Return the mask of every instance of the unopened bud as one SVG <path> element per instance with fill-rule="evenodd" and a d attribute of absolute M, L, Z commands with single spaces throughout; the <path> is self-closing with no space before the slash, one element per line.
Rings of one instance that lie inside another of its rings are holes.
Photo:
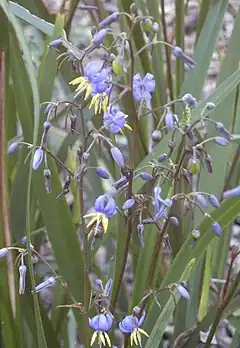
<path fill-rule="evenodd" d="M 97 33 L 94 36 L 92 40 L 92 44 L 96 46 L 96 47 L 100 47 L 101 43 L 102 45 L 107 35 L 107 29 L 103 29 L 101 30 Z"/>
<path fill-rule="evenodd" d="M 130 5 L 130 9 L 129 7 L 131 13 L 136 13 L 137 11 L 136 3 L 134 2 Z"/>
<path fill-rule="evenodd" d="M 194 175 L 199 173 L 201 168 L 200 165 L 200 164 L 199 160 L 195 158 L 191 158 L 189 161 L 188 165 L 188 169 L 190 173 Z"/>
<path fill-rule="evenodd" d="M 27 267 L 24 264 L 19 266 L 19 293 L 20 295 L 24 294 L 25 290 L 26 278 Z"/>
<path fill-rule="evenodd" d="M 153 23 L 152 22 L 149 18 L 145 18 L 147 19 L 142 19 L 140 23 L 141 25 L 142 30 L 144 31 L 148 31 L 152 30 Z"/>
<path fill-rule="evenodd" d="M 102 20 L 99 24 L 99 28 L 102 29 L 108 26 L 113 23 L 119 19 L 119 12 L 114 12 L 113 14 L 109 16 Z"/>
<path fill-rule="evenodd" d="M 47 168 L 44 169 L 44 174 L 45 188 L 47 193 L 49 194 L 51 191 L 51 171 Z"/>

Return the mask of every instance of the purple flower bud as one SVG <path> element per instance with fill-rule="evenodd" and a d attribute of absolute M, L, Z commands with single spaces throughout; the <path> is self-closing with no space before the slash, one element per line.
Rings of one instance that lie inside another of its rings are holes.
<path fill-rule="evenodd" d="M 21 238 L 21 241 L 22 245 L 26 246 L 27 248 L 27 236 L 25 236 Z M 30 248 L 33 249 L 34 249 L 34 247 L 31 243 L 30 245 Z"/>
<path fill-rule="evenodd" d="M 175 216 L 171 216 L 173 217 L 170 217 L 170 222 L 174 224 L 172 225 L 179 226 L 179 221 Z"/>
<path fill-rule="evenodd" d="M 124 161 L 123 156 L 120 150 L 116 147 L 112 147 L 111 149 L 111 153 L 114 160 L 118 165 L 119 167 L 124 168 L 125 164 L 124 166 Z"/>
<path fill-rule="evenodd" d="M 27 268 L 24 264 L 19 266 L 19 293 L 20 295 L 24 294 L 25 290 L 25 288 L 26 280 L 25 282 L 26 276 Z"/>
<path fill-rule="evenodd" d="M 50 129 L 51 125 L 52 124 L 48 121 L 45 121 L 43 125 L 45 130 L 48 131 Z"/>
<path fill-rule="evenodd" d="M 149 179 L 149 181 L 153 179 L 153 176 L 150 174 L 146 172 L 142 172 L 140 175 L 141 179 L 148 181 Z"/>
<path fill-rule="evenodd" d="M 200 231 L 195 229 L 191 232 L 192 239 L 193 238 L 195 240 L 199 239 L 200 237 Z"/>
<path fill-rule="evenodd" d="M 137 9 L 135 2 L 134 2 L 130 5 L 130 9 L 129 7 L 131 13 L 136 13 Z"/>
<path fill-rule="evenodd" d="M 108 26 L 113 23 L 119 19 L 119 12 L 114 12 L 114 13 L 102 20 L 99 24 L 99 28 L 102 29 Z"/>
<path fill-rule="evenodd" d="M 104 290 L 105 294 L 105 296 L 109 297 L 112 289 L 113 283 L 113 281 L 110 277 L 106 283 Z"/>
<path fill-rule="evenodd" d="M 216 125 L 216 128 L 223 136 L 224 137 L 229 141 L 231 141 L 232 137 L 232 135 L 225 127 L 221 122 L 216 122 L 215 127 Z"/>
<path fill-rule="evenodd" d="M 223 194 L 223 198 L 226 199 L 234 198 L 240 196 L 240 185 L 232 189 L 228 190 L 226 190 Z"/>
<path fill-rule="evenodd" d="M 224 147 L 225 146 L 229 145 L 229 141 L 226 139 L 222 137 L 218 136 L 214 138 L 215 143 L 219 145 Z"/>
<path fill-rule="evenodd" d="M 152 21 L 148 18 L 143 18 L 145 19 L 142 19 L 140 23 L 142 28 L 144 31 L 148 31 L 152 30 L 152 25 L 153 25 Z"/>
<path fill-rule="evenodd" d="M 185 54 L 181 48 L 177 46 L 175 46 L 174 48 L 173 46 L 172 54 L 177 58 L 178 58 L 183 61 L 186 66 L 191 70 L 194 69 L 196 64 L 195 61 Z"/>
<path fill-rule="evenodd" d="M 49 277 L 47 280 L 41 283 L 37 286 L 36 287 L 35 289 L 36 293 L 40 292 L 45 289 L 55 284 L 56 282 L 56 281 L 55 277 Z"/>
<path fill-rule="evenodd" d="M 211 156 L 207 154 L 204 159 L 204 161 L 207 167 L 208 172 L 211 173 L 213 172 L 212 161 L 212 160 Z"/>
<path fill-rule="evenodd" d="M 103 29 L 101 30 L 97 33 L 94 36 L 92 40 L 92 45 L 93 43 L 96 47 L 100 47 L 100 46 L 104 41 L 106 37 L 107 33 L 107 29 Z"/>
<path fill-rule="evenodd" d="M 189 106 L 195 106 L 197 103 L 196 97 L 195 99 L 190 93 L 188 93 L 186 94 L 182 97 L 183 102 Z"/>
<path fill-rule="evenodd" d="M 160 130 L 153 130 L 152 135 L 152 140 L 156 142 L 160 141 L 162 136 L 162 134 Z"/>
<path fill-rule="evenodd" d="M 60 38 L 58 39 L 56 39 L 50 42 L 49 47 L 58 49 L 61 45 L 62 43 L 62 39 Z"/>
<path fill-rule="evenodd" d="M 8 248 L 4 248 L 0 249 L 0 259 L 4 257 L 8 254 Z"/>
<path fill-rule="evenodd" d="M 196 197 L 197 202 L 204 208 L 208 208 L 208 203 L 204 196 L 200 194 L 199 193 Z"/>
<path fill-rule="evenodd" d="M 33 170 L 37 170 L 41 164 L 43 160 L 44 154 L 43 150 L 41 149 L 43 148 L 37 148 L 35 152 L 33 157 L 33 161 L 32 166 Z"/>
<path fill-rule="evenodd" d="M 212 110 L 215 108 L 215 104 L 211 102 L 208 102 L 206 105 L 206 109 L 211 111 Z"/>
<path fill-rule="evenodd" d="M 127 200 L 126 200 L 123 205 L 122 208 L 123 210 L 132 208 L 135 204 L 136 203 L 135 199 L 131 198 Z"/>
<path fill-rule="evenodd" d="M 44 180 L 46 192 L 49 194 L 51 191 L 51 171 L 47 168 L 45 168 L 44 171 Z"/>
<path fill-rule="evenodd" d="M 212 230 L 215 235 L 219 237 L 221 236 L 222 230 L 222 229 L 219 223 L 218 222 L 214 222 L 212 225 Z"/>
<path fill-rule="evenodd" d="M 112 186 L 116 188 L 117 189 L 118 189 L 122 186 L 126 184 L 128 181 L 127 177 L 125 176 L 123 177 L 115 182 L 115 183 L 112 184 Z"/>
<path fill-rule="evenodd" d="M 85 164 L 87 164 L 90 157 L 90 153 L 88 152 L 84 152 L 82 155 L 82 162 Z"/>
<path fill-rule="evenodd" d="M 172 112 L 168 111 L 165 115 L 164 121 L 165 119 L 165 124 L 168 130 L 171 130 L 174 126 L 174 120 Z"/>
<path fill-rule="evenodd" d="M 167 154 L 162 154 L 158 157 L 157 161 L 158 159 L 158 162 L 162 163 L 163 162 L 167 159 Z"/>
<path fill-rule="evenodd" d="M 96 174 L 100 177 L 104 179 L 109 179 L 109 175 L 106 170 L 100 167 L 99 166 L 96 170 Z"/>
<path fill-rule="evenodd" d="M 17 142 L 13 142 L 13 143 L 9 145 L 8 150 L 8 154 L 10 154 L 16 152 L 18 149 L 18 143 Z"/>
<path fill-rule="evenodd" d="M 152 26 L 152 30 L 155 34 L 156 33 L 159 31 L 159 26 L 157 22 L 154 22 Z"/>
<path fill-rule="evenodd" d="M 184 178 L 187 184 L 191 184 L 191 178 L 189 172 L 186 168 L 183 168 L 182 171 Z"/>
<path fill-rule="evenodd" d="M 144 230 L 144 226 L 141 222 L 141 224 L 138 224 L 137 227 L 137 234 L 142 248 L 143 246 L 144 248 L 144 243 L 143 234 Z"/>
<path fill-rule="evenodd" d="M 187 286 L 188 285 L 184 282 L 181 282 L 176 288 L 177 291 L 180 296 L 184 298 L 188 301 L 190 300 L 190 297 L 189 292 Z"/>
<path fill-rule="evenodd" d="M 209 201 L 212 206 L 216 208 L 220 208 L 220 204 L 216 196 L 215 196 L 211 194 L 209 197 Z"/>

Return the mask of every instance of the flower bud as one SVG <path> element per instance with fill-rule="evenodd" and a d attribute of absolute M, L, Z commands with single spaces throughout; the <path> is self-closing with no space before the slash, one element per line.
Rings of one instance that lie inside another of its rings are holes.
<path fill-rule="evenodd" d="M 167 154 L 161 154 L 157 159 L 157 161 L 161 163 L 165 161 L 167 158 Z"/>
<path fill-rule="evenodd" d="M 115 22 L 119 19 L 119 12 L 114 12 L 114 13 L 102 20 L 99 24 L 99 28 L 101 29 L 105 28 L 111 24 Z"/>
<path fill-rule="evenodd" d="M 45 289 L 55 284 L 56 282 L 56 281 L 55 277 L 49 277 L 47 280 L 41 283 L 37 286 L 36 287 L 35 289 L 36 293 L 40 292 Z"/>
<path fill-rule="evenodd" d="M 146 172 L 142 172 L 140 175 L 141 179 L 146 180 L 144 181 L 148 181 L 149 179 L 149 181 L 153 179 L 153 176 L 150 174 Z"/>
<path fill-rule="evenodd" d="M 21 238 L 21 242 L 23 246 L 27 247 L 27 236 L 25 236 Z M 30 248 L 33 249 L 34 249 L 34 247 L 31 243 L 30 245 Z"/>
<path fill-rule="evenodd" d="M 165 115 L 164 121 L 165 119 L 165 124 L 168 130 L 171 130 L 174 126 L 174 120 L 172 112 L 168 111 Z"/>
<path fill-rule="evenodd" d="M 56 49 L 60 48 L 60 47 L 62 43 L 62 39 L 60 38 L 58 39 L 56 39 L 50 42 L 49 47 L 52 48 L 56 48 Z"/>
<path fill-rule="evenodd" d="M 51 171 L 47 168 L 45 168 L 44 171 L 44 179 L 46 192 L 49 194 L 51 191 Z"/>
<path fill-rule="evenodd" d="M 224 199 L 228 199 L 238 197 L 240 196 L 240 185 L 232 189 L 228 190 L 227 190 L 223 193 L 223 197 Z"/>
<path fill-rule="evenodd" d="M 24 264 L 19 266 L 19 293 L 20 295 L 24 294 L 25 290 L 25 288 L 26 280 L 25 282 L 26 276 L 27 268 Z"/>
<path fill-rule="evenodd" d="M 175 46 L 174 48 L 173 46 L 172 54 L 177 58 L 178 58 L 183 61 L 186 66 L 191 70 L 194 69 L 196 64 L 195 61 L 185 54 L 181 48 L 177 46 Z"/>
<path fill-rule="evenodd" d="M 215 108 L 215 104 L 211 102 L 208 102 L 206 105 L 206 109 L 211 111 L 212 110 Z"/>
<path fill-rule="evenodd" d="M 140 23 L 141 25 L 142 30 L 144 31 L 148 31 L 152 30 L 153 23 L 152 22 L 149 18 L 145 18 L 147 19 L 142 19 Z"/>
<path fill-rule="evenodd" d="M 157 22 L 154 22 L 152 26 L 152 30 L 155 34 L 156 33 L 159 31 L 159 26 Z"/>
<path fill-rule="evenodd" d="M 157 142 L 161 140 L 162 134 L 160 130 L 153 130 L 152 135 L 152 140 L 155 142 Z"/>
<path fill-rule="evenodd" d="M 229 141 L 226 139 L 222 137 L 218 136 L 214 138 L 214 142 L 218 145 L 223 146 L 223 147 L 229 145 Z"/>
<path fill-rule="evenodd" d="M 90 153 L 88 152 L 84 152 L 82 155 L 82 162 L 85 164 L 87 164 L 90 157 Z"/>
<path fill-rule="evenodd" d="M 182 97 L 183 102 L 189 106 L 195 106 L 197 103 L 196 97 L 195 99 L 190 93 L 188 93 L 186 94 Z"/>
<path fill-rule="evenodd" d="M 48 121 L 45 121 L 43 125 L 45 131 L 48 131 L 50 129 L 51 125 L 52 124 Z"/>
<path fill-rule="evenodd" d="M 218 222 L 214 222 L 212 225 L 212 230 L 215 235 L 219 237 L 221 236 L 222 230 L 222 229 L 219 223 Z"/>
<path fill-rule="evenodd" d="M 168 146 L 170 149 L 174 149 L 176 146 L 176 141 L 170 140 L 169 139 Z"/>
<path fill-rule="evenodd" d="M 200 237 L 200 231 L 195 229 L 191 232 L 192 239 L 193 238 L 195 240 L 199 239 Z"/>
<path fill-rule="evenodd" d="M 8 151 L 8 155 L 9 154 L 16 152 L 18 149 L 18 143 L 17 142 L 13 142 L 13 143 L 9 145 L 8 149 L 7 153 Z"/>
<path fill-rule="evenodd" d="M 181 282 L 176 288 L 177 291 L 180 296 L 184 298 L 188 301 L 190 300 L 190 297 L 187 285 L 185 282 Z"/>
<path fill-rule="evenodd" d="M 0 249 L 0 259 L 4 257 L 8 254 L 8 248 L 4 248 Z"/>
<path fill-rule="evenodd" d="M 125 164 L 124 166 L 124 161 L 123 156 L 120 150 L 116 147 L 112 147 L 111 149 L 111 153 L 114 160 L 118 165 L 120 168 L 124 168 Z"/>
<path fill-rule="evenodd" d="M 124 210 L 132 208 L 135 204 L 136 203 L 135 199 L 131 198 L 127 200 L 126 200 L 123 205 L 122 208 Z"/>
<path fill-rule="evenodd" d="M 137 234 L 142 248 L 143 246 L 144 248 L 144 238 L 143 240 L 144 225 L 142 224 L 138 224 L 137 227 Z"/>
<path fill-rule="evenodd" d="M 184 178 L 187 184 L 191 184 L 191 178 L 189 172 L 186 168 L 183 168 L 182 171 Z"/>
<path fill-rule="evenodd" d="M 110 277 L 106 283 L 104 289 L 105 296 L 108 297 L 110 296 L 113 284 L 113 281 Z"/>
<path fill-rule="evenodd" d="M 92 43 L 94 45 L 97 47 L 101 47 L 100 46 L 104 41 L 106 37 L 107 33 L 107 29 L 103 29 L 101 30 L 93 36 Z"/>
<path fill-rule="evenodd" d="M 190 173 L 194 175 L 199 173 L 201 168 L 200 169 L 200 164 L 199 160 L 195 158 L 191 158 L 189 161 L 188 165 L 188 169 Z"/>
<path fill-rule="evenodd" d="M 216 208 L 220 208 L 220 204 L 216 196 L 215 196 L 211 194 L 209 197 L 209 201 L 212 206 Z"/>
<path fill-rule="evenodd" d="M 199 194 L 196 196 L 196 198 L 197 202 L 204 208 L 208 208 L 208 203 L 203 195 Z"/>
<path fill-rule="evenodd" d="M 130 5 L 130 9 L 129 7 L 131 13 L 136 13 L 137 12 L 137 8 L 135 2 L 134 2 Z"/>
<path fill-rule="evenodd" d="M 37 170 L 40 166 L 43 160 L 44 154 L 42 148 L 37 148 L 35 152 L 33 157 L 33 161 L 32 166 L 33 170 Z"/>
<path fill-rule="evenodd" d="M 117 190 L 128 182 L 128 180 L 126 176 L 123 177 L 115 182 L 115 183 L 112 184 L 113 188 L 114 186 L 116 190 Z"/>
<path fill-rule="evenodd" d="M 99 166 L 96 170 L 96 174 L 100 177 L 104 179 L 109 179 L 109 175 L 107 171 L 104 169 L 100 167 Z"/>
<path fill-rule="evenodd" d="M 223 136 L 224 137 L 229 141 L 231 141 L 232 137 L 232 135 L 225 127 L 221 122 L 216 122 L 215 127 L 216 125 L 216 128 Z"/>
<path fill-rule="evenodd" d="M 213 172 L 212 161 L 212 160 L 211 156 L 207 154 L 204 159 L 204 161 L 206 165 L 208 172 L 211 173 Z"/>
<path fill-rule="evenodd" d="M 171 216 L 173 217 L 170 217 L 170 221 L 173 225 L 178 226 L 179 226 L 179 221 L 175 216 Z"/>

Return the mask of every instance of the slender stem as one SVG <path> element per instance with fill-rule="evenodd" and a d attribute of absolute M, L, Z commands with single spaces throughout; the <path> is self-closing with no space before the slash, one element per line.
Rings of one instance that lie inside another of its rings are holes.
<path fill-rule="evenodd" d="M 4 241 L 5 245 L 11 245 L 11 237 L 9 219 L 8 204 L 7 195 L 8 197 L 7 190 L 6 164 L 4 152 L 5 146 L 5 76 L 5 52 L 0 50 L 0 190 L 1 212 L 2 225 L 3 231 Z M 15 299 L 16 295 L 15 290 L 14 267 L 13 258 L 12 253 L 8 253 L 8 271 L 9 293 L 12 311 L 14 318 L 16 315 L 16 303 Z"/>

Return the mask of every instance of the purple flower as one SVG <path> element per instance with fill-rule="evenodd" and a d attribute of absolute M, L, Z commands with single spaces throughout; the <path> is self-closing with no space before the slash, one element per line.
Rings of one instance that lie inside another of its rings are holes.
<path fill-rule="evenodd" d="M 226 199 L 232 198 L 240 196 L 240 185 L 232 189 L 228 190 L 223 193 L 223 198 Z"/>
<path fill-rule="evenodd" d="M 103 29 L 101 30 L 93 36 L 92 43 L 94 45 L 97 47 L 101 47 L 100 46 L 104 41 L 106 37 L 107 33 L 107 29 Z"/>
<path fill-rule="evenodd" d="M 36 293 L 41 292 L 41 291 L 46 289 L 46 288 L 50 287 L 56 283 L 56 281 L 55 277 L 49 277 L 47 280 L 41 283 L 37 286 L 36 287 L 35 289 Z"/>
<path fill-rule="evenodd" d="M 189 292 L 187 286 L 188 285 L 184 282 L 181 282 L 176 288 L 177 291 L 180 296 L 184 298 L 188 301 L 190 300 L 190 297 Z"/>
<path fill-rule="evenodd" d="M 19 293 L 20 295 L 24 294 L 25 290 L 26 281 L 25 283 L 26 277 L 27 267 L 23 264 L 19 266 Z"/>
<path fill-rule="evenodd" d="M 136 306 L 133 311 L 133 314 L 131 315 L 126 316 L 119 324 L 119 329 L 125 334 L 130 334 L 130 343 L 131 347 L 134 343 L 141 346 L 141 340 L 140 342 L 141 337 L 140 335 L 142 334 L 148 337 L 148 335 L 144 330 L 140 328 L 144 321 L 145 317 L 145 311 L 143 311 L 140 320 L 134 313 Z"/>
<path fill-rule="evenodd" d="M 220 204 L 216 196 L 215 196 L 211 194 L 209 197 L 209 201 L 212 206 L 216 208 L 220 208 Z"/>
<path fill-rule="evenodd" d="M 172 52 L 173 55 L 177 58 L 178 58 L 183 61 L 186 66 L 191 70 L 194 69 L 196 64 L 195 61 L 185 54 L 181 48 L 177 46 L 174 46 Z"/>
<path fill-rule="evenodd" d="M 8 254 L 8 248 L 4 248 L 0 249 L 0 259 L 4 257 Z"/>
<path fill-rule="evenodd" d="M 223 136 L 225 138 L 229 141 L 231 141 L 232 137 L 232 135 L 225 127 L 221 122 L 216 122 L 216 125 L 215 123 L 216 128 Z"/>
<path fill-rule="evenodd" d="M 99 28 L 101 29 L 106 27 L 113 23 L 119 19 L 119 12 L 114 12 L 114 13 L 107 17 L 102 20 L 99 24 Z"/>
<path fill-rule="evenodd" d="M 44 154 L 43 150 L 41 149 L 43 148 L 37 148 L 35 152 L 33 157 L 33 161 L 32 166 L 33 170 L 37 170 L 41 164 L 43 160 Z"/>
<path fill-rule="evenodd" d="M 124 168 L 125 164 L 124 166 L 124 161 L 123 156 L 120 150 L 116 147 L 112 147 L 111 149 L 111 153 L 114 160 L 118 165 L 119 167 Z"/>
<path fill-rule="evenodd" d="M 148 181 L 153 180 L 153 176 L 150 174 L 146 172 L 142 172 L 140 175 L 141 179 L 146 180 L 144 181 Z"/>
<path fill-rule="evenodd" d="M 218 136 L 214 138 L 215 143 L 219 145 L 224 147 L 225 146 L 229 145 L 229 141 L 226 139 L 222 137 Z"/>
<path fill-rule="evenodd" d="M 122 207 L 123 210 L 132 208 L 135 204 L 136 203 L 135 199 L 131 198 L 127 200 L 126 200 Z"/>
<path fill-rule="evenodd" d="M 109 337 L 107 333 L 111 328 L 113 324 L 113 317 L 111 314 L 107 313 L 105 314 L 99 314 L 93 317 L 94 318 L 89 318 L 89 326 L 95 331 L 93 334 L 91 341 L 90 346 L 92 346 L 96 340 L 97 336 L 98 338 L 98 342 L 102 345 L 103 342 L 105 347 L 106 342 L 106 340 L 110 348 L 111 346 L 111 342 Z"/>
<path fill-rule="evenodd" d="M 221 226 L 218 222 L 214 222 L 212 225 L 212 230 L 215 235 L 219 237 L 221 236 L 222 230 Z"/>
<path fill-rule="evenodd" d="M 143 79 L 139 73 L 137 73 L 133 78 L 133 94 L 136 101 L 138 102 L 142 100 L 149 101 L 151 100 L 151 93 L 154 91 L 155 87 L 155 82 L 153 74 L 147 73 Z"/>
<path fill-rule="evenodd" d="M 108 111 L 104 113 L 103 119 L 103 123 L 106 128 L 112 133 L 116 134 L 120 132 L 124 127 L 126 123 L 126 121 L 127 115 L 120 111 L 118 107 L 110 107 L 112 108 L 108 108 Z"/>
<path fill-rule="evenodd" d="M 101 69 L 101 68 L 98 61 L 90 61 L 84 69 L 84 74 L 86 78 L 87 78 L 91 85 L 93 92 L 92 94 L 101 93 L 106 92 L 104 93 L 109 94 L 110 90 L 110 84 L 109 86 L 108 82 L 110 79 L 110 75 L 111 69 L 109 68 L 105 68 Z"/>
<path fill-rule="evenodd" d="M 18 149 L 18 143 L 17 142 L 13 142 L 13 143 L 9 145 L 8 150 L 8 154 L 10 154 L 16 152 Z"/>
<path fill-rule="evenodd" d="M 164 121 L 165 119 L 165 124 L 168 130 L 171 130 L 174 126 L 174 120 L 172 112 L 168 111 L 165 115 Z"/>
<path fill-rule="evenodd" d="M 199 193 L 196 197 L 197 202 L 204 208 L 208 208 L 208 203 L 204 196 L 200 194 Z"/>
<path fill-rule="evenodd" d="M 104 169 L 100 167 L 99 166 L 96 170 L 96 174 L 100 177 L 104 179 L 109 179 L 109 175 L 107 171 Z"/>
<path fill-rule="evenodd" d="M 100 195 L 96 200 L 94 206 L 96 213 L 100 213 L 104 214 L 107 218 L 111 218 L 116 212 L 116 205 L 115 201 L 112 196 L 111 196 L 108 194 L 102 194 L 104 195 Z"/>

